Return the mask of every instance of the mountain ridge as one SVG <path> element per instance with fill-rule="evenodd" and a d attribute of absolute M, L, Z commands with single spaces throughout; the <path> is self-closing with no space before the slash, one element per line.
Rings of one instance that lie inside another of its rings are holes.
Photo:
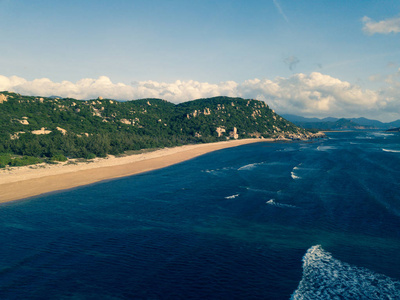
<path fill-rule="evenodd" d="M 385 123 L 377 120 L 369 119 L 363 117 L 355 118 L 336 118 L 332 117 L 322 118 L 309 118 L 296 115 L 288 114 L 282 114 L 283 117 L 288 120 L 301 127 L 309 129 L 328 130 L 335 130 L 358 129 L 380 129 L 384 130 L 400 126 L 400 119 L 392 122 Z"/>
<path fill-rule="evenodd" d="M 274 112 L 265 102 L 252 99 L 233 98 L 224 96 L 200 99 L 174 104 L 162 99 L 148 98 L 129 101 L 119 101 L 101 98 L 86 100 L 78 100 L 71 98 L 24 96 L 15 93 L 1 92 L 0 97 L 0 153 L 46 158 L 61 157 L 78 157 L 91 158 L 95 156 L 103 157 L 109 154 L 117 154 L 125 151 L 159 147 L 167 147 L 195 143 L 214 142 L 230 139 L 253 138 L 300 139 L 310 139 L 318 136 L 286 120 Z"/>

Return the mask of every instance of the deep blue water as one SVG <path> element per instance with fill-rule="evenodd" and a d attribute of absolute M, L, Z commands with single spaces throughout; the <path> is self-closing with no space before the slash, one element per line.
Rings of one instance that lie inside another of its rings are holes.
<path fill-rule="evenodd" d="M 280 143 L 259 143 L 218 151 L 161 170 L 0 205 L 0 299 L 291 299 L 328 299 L 340 294 L 343 299 L 400 299 L 400 135 L 395 133 L 367 132 L 328 133 L 328 139 L 308 142 Z"/>

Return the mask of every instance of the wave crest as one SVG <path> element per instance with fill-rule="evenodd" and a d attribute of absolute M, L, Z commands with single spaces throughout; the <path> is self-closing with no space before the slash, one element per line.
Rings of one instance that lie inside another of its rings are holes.
<path fill-rule="evenodd" d="M 320 299 L 400 299 L 400 282 L 395 281 L 384 275 L 378 274 L 370 270 L 350 265 L 333 258 L 331 254 L 323 250 L 320 244 L 312 247 L 308 250 L 303 258 L 303 276 L 296 291 L 292 295 L 291 300 Z"/>
<path fill-rule="evenodd" d="M 275 199 L 270 199 L 270 200 L 266 202 L 266 204 L 277 207 L 284 208 L 297 208 L 296 206 L 288 204 L 284 204 L 276 202 Z"/>
<path fill-rule="evenodd" d="M 385 149 L 383 148 L 381 149 L 385 152 L 400 153 L 400 150 Z"/>

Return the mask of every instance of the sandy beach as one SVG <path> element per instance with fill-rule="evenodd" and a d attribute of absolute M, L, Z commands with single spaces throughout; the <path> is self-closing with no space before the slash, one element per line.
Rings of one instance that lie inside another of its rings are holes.
<path fill-rule="evenodd" d="M 166 167 L 178 163 L 182 162 L 213 151 L 258 142 L 270 142 L 275 141 L 272 139 L 245 139 L 241 140 L 236 140 L 206 144 L 188 145 L 171 148 L 166 148 L 150 152 L 122 157 L 97 158 L 90 162 L 49 164 L 44 164 L 33 166 L 17 167 L 0 170 L 0 203 L 22 199 L 54 191 L 72 188 L 93 183 L 104 180 L 132 175 Z"/>

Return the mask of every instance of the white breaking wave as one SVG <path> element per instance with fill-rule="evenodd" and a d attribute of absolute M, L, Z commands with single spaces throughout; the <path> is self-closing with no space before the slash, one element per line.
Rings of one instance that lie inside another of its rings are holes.
<path fill-rule="evenodd" d="M 330 150 L 337 149 L 336 147 L 332 146 L 318 146 L 317 149 L 319 151 L 326 151 Z"/>
<path fill-rule="evenodd" d="M 400 153 L 400 150 L 396 150 L 386 149 L 382 148 L 383 151 L 388 152 L 396 153 Z"/>
<path fill-rule="evenodd" d="M 296 166 L 292 169 L 291 176 L 293 179 L 301 179 L 301 177 L 295 174 L 295 171 L 300 169 L 300 167 L 302 164 L 301 162 L 300 164 Z"/>
<path fill-rule="evenodd" d="M 373 133 L 372 134 L 372 135 L 377 136 L 386 136 L 384 137 L 388 136 L 392 136 L 395 134 L 391 133 L 376 132 L 375 132 Z"/>
<path fill-rule="evenodd" d="M 340 299 L 400 299 L 400 282 L 395 281 L 384 275 L 379 274 L 367 269 L 350 265 L 333 258 L 331 254 L 323 250 L 320 244 L 312 247 L 308 250 L 303 258 L 303 276 L 296 291 L 292 295 L 291 300 Z"/>
<path fill-rule="evenodd" d="M 296 175 L 295 174 L 292 170 L 291 175 L 291 176 L 294 180 L 299 179 L 300 179 L 302 178 Z"/>
<path fill-rule="evenodd" d="M 254 163 L 243 166 L 237 169 L 240 171 L 245 170 L 251 170 L 255 168 L 256 166 L 261 165 L 264 163 L 262 162 L 260 163 Z"/>
<path fill-rule="evenodd" d="M 278 203 L 274 200 L 276 199 L 270 199 L 270 200 L 266 202 L 266 204 L 277 207 L 284 208 L 297 208 L 297 207 L 293 205 L 285 204 Z"/>
<path fill-rule="evenodd" d="M 236 195 L 226 196 L 225 199 L 233 199 L 239 196 L 241 194 L 234 194 Z"/>

